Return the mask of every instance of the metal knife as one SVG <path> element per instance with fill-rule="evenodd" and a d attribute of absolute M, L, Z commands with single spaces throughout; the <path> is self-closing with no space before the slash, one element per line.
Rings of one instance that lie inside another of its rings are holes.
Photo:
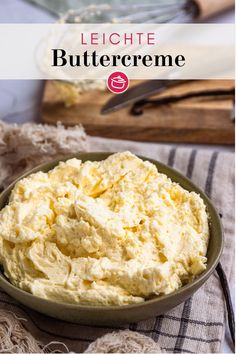
<path fill-rule="evenodd" d="M 162 92 L 169 88 L 177 86 L 191 81 L 192 80 L 149 80 L 141 83 L 128 89 L 128 90 L 121 94 L 115 95 L 103 106 L 101 110 L 101 114 L 107 114 L 112 112 L 123 108 L 135 102 L 157 94 Z"/>

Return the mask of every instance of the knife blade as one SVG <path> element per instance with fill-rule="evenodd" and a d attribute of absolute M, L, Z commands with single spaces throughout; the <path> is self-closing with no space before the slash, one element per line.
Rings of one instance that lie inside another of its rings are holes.
<path fill-rule="evenodd" d="M 131 104 L 162 92 L 169 88 L 177 86 L 185 83 L 191 80 L 149 80 L 141 83 L 130 88 L 123 93 L 118 95 L 115 95 L 110 99 L 107 102 L 101 109 L 101 114 L 107 114 L 123 108 Z"/>

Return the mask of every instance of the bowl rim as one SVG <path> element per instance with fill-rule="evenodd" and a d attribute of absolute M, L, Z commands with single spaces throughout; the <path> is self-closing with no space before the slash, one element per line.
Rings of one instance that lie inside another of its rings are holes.
<path fill-rule="evenodd" d="M 84 311 L 118 311 L 138 308 L 158 303 L 163 300 L 169 301 L 173 298 L 187 292 L 192 288 L 201 286 L 212 274 L 218 264 L 223 251 L 224 243 L 224 233 L 222 223 L 218 213 L 215 207 L 209 198 L 201 188 L 196 185 L 192 181 L 177 170 L 160 161 L 137 154 L 135 155 L 145 161 L 148 161 L 152 163 L 158 168 L 158 166 L 167 170 L 188 184 L 191 188 L 191 190 L 199 194 L 204 201 L 204 203 L 209 205 L 212 210 L 219 227 L 220 241 L 217 254 L 210 267 L 203 271 L 196 279 L 176 290 L 168 294 L 161 295 L 151 299 L 148 299 L 138 303 L 123 305 L 88 305 L 68 303 L 60 301 L 56 301 L 39 297 L 19 288 L 11 283 L 5 276 L 0 268 L 0 287 L 2 282 L 7 287 L 17 292 L 23 296 L 43 302 L 43 303 L 52 304 L 65 308 Z M 44 169 L 48 171 L 56 166 L 59 162 L 63 162 L 73 158 L 81 159 L 83 162 L 88 161 L 92 158 L 86 158 L 86 155 L 89 156 L 93 155 L 95 157 L 92 161 L 101 161 L 105 159 L 109 156 L 118 152 L 105 152 L 103 151 L 99 152 L 80 152 L 68 155 L 40 164 L 24 173 L 18 177 L 0 193 L 0 201 L 4 198 L 9 197 L 10 194 L 16 183 L 31 174 L 41 171 Z M 97 160 L 96 160 L 96 156 L 103 156 Z M 181 183 L 177 182 L 176 183 L 181 185 Z"/>

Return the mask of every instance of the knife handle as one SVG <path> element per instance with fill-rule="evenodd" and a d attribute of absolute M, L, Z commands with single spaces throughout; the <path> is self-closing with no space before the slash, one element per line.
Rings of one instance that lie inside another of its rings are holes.
<path fill-rule="evenodd" d="M 197 6 L 199 11 L 198 18 L 199 19 L 204 19 L 217 14 L 221 12 L 226 10 L 235 5 L 235 1 L 233 0 L 194 0 L 194 2 Z"/>

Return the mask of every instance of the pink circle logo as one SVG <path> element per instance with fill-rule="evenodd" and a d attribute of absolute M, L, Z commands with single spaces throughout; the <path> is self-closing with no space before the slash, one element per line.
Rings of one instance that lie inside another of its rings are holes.
<path fill-rule="evenodd" d="M 119 94 L 122 93 L 128 89 L 129 85 L 129 80 L 127 76 L 127 75 L 122 72 L 121 72 L 118 71 L 113 73 L 108 77 L 107 82 L 107 86 L 109 90 L 113 93 Z"/>

